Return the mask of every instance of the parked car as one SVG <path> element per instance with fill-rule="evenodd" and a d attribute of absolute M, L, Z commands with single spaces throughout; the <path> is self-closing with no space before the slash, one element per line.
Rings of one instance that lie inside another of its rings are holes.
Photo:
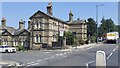
<path fill-rule="evenodd" d="M 9 53 L 13 52 L 14 54 L 16 52 L 16 48 L 14 47 L 12 47 L 8 45 L 0 45 L 0 52 L 4 52 Z"/>

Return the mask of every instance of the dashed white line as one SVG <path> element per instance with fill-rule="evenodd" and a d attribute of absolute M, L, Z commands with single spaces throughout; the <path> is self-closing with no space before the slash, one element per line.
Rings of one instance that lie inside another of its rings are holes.
<path fill-rule="evenodd" d="M 113 51 L 114 52 L 116 49 L 113 50 Z"/>
<path fill-rule="evenodd" d="M 63 53 L 66 54 L 66 52 Z"/>
<path fill-rule="evenodd" d="M 29 66 L 38 65 L 40 63 L 36 63 L 28 65 Z"/>
<path fill-rule="evenodd" d="M 30 63 L 26 63 L 29 64 L 36 63 L 34 62 L 28 62 Z"/>
<path fill-rule="evenodd" d="M 54 58 L 56 56 L 52 56 L 49 58 Z"/>
<path fill-rule="evenodd" d="M 46 53 L 51 53 L 49 52 L 43 52 Z"/>
<path fill-rule="evenodd" d="M 41 60 L 37 60 L 37 62 L 43 61 Z"/>
<path fill-rule="evenodd" d="M 119 47 L 117 46 L 113 51 L 113 52 L 117 50 L 116 49 Z"/>
<path fill-rule="evenodd" d="M 42 59 L 44 60 L 48 60 L 50 58 L 44 58 L 46 59 Z"/>
<path fill-rule="evenodd" d="M 60 55 L 62 56 L 64 54 L 61 53 Z"/>
<path fill-rule="evenodd" d="M 57 57 L 59 54 L 56 54 Z"/>
<path fill-rule="evenodd" d="M 106 58 L 109 59 L 111 57 L 113 53 L 109 53 L 111 54 Z"/>
<path fill-rule="evenodd" d="M 62 57 L 66 57 L 68 56 L 64 56 Z"/>

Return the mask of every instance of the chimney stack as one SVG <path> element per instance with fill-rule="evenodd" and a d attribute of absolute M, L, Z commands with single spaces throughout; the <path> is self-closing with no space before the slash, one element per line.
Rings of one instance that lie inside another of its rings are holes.
<path fill-rule="evenodd" d="M 47 8 L 47 13 L 48 15 L 52 15 L 52 2 L 49 2 Z"/>
<path fill-rule="evenodd" d="M 5 27 L 6 25 L 6 19 L 4 18 L 2 18 L 1 23 L 1 25 Z"/>
<path fill-rule="evenodd" d="M 30 29 L 31 21 L 30 19 L 28 22 L 28 29 Z"/>
<path fill-rule="evenodd" d="M 22 20 L 22 18 L 19 22 L 19 29 L 25 29 L 25 21 Z"/>
<path fill-rule="evenodd" d="M 69 16 L 69 22 L 73 21 L 73 16 L 72 11 L 70 11 Z"/>

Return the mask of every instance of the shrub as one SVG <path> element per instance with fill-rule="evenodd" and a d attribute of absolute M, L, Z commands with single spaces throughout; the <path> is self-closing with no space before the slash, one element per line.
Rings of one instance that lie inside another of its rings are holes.
<path fill-rule="evenodd" d="M 18 51 L 24 50 L 24 46 L 23 45 L 19 45 L 17 48 Z"/>

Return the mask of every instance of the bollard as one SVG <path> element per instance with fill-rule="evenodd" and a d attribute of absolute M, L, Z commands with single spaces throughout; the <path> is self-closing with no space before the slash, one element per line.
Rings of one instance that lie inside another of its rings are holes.
<path fill-rule="evenodd" d="M 104 51 L 97 51 L 96 56 L 96 68 L 106 68 L 106 56 Z"/>

